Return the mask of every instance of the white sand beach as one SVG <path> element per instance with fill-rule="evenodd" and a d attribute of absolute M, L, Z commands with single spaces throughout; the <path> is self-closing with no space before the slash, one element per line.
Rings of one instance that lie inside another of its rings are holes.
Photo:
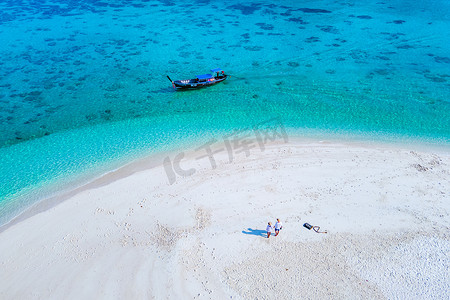
<path fill-rule="evenodd" d="M 24 218 L 0 229 L 0 299 L 450 299 L 450 200 L 450 154 L 443 151 L 416 151 L 399 146 L 292 140 L 287 143 L 280 142 L 268 145 L 263 151 L 254 148 L 248 157 L 244 153 L 236 154 L 231 163 L 229 153 L 221 152 L 214 155 L 217 167 L 213 169 L 208 159 L 200 159 L 188 151 L 179 166 L 191 176 L 180 177 L 175 165 L 164 165 L 161 158 L 152 169 L 143 166 L 146 162 L 135 163 L 100 180 L 67 196 L 43 202 Z M 281 218 L 284 226 L 279 235 L 266 238 L 265 229 L 268 221 L 275 222 L 276 218 Z M 318 226 L 329 233 L 317 233 L 303 227 L 304 222 Z M 173 170 L 174 182 L 170 185 L 166 170 Z"/>

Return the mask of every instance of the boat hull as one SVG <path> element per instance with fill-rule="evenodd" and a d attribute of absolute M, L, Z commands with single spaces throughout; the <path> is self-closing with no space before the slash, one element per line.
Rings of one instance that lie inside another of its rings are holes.
<path fill-rule="evenodd" d="M 215 77 L 209 80 L 203 81 L 197 81 L 196 79 L 182 80 L 173 81 L 173 86 L 177 89 L 197 89 L 213 85 L 223 81 L 227 79 L 228 75 L 224 75 L 226 76 L 219 77 Z"/>

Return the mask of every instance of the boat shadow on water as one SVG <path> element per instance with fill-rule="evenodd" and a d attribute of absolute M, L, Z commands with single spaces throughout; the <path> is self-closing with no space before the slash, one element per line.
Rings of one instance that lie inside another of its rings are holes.
<path fill-rule="evenodd" d="M 210 87 L 206 90 L 213 90 L 218 87 L 209 86 L 205 86 L 197 88 L 191 89 L 188 88 L 184 89 L 178 89 L 171 87 L 173 86 L 167 86 L 169 87 L 162 88 L 155 90 L 150 91 L 151 94 L 160 94 L 183 93 L 188 93 L 193 92 L 193 93 L 205 90 L 206 87 Z M 223 82 L 223 85 L 227 85 L 230 83 L 226 82 Z"/>
<path fill-rule="evenodd" d="M 175 92 L 174 88 L 172 87 L 164 87 L 166 88 L 162 88 L 157 90 L 150 91 L 150 93 L 155 94 L 167 94 Z"/>

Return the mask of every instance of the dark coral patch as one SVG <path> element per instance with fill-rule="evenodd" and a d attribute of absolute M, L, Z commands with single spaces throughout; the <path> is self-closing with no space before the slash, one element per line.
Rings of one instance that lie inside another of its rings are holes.
<path fill-rule="evenodd" d="M 314 37 L 310 37 L 304 40 L 306 41 L 304 42 L 309 43 L 320 42 L 320 41 L 319 37 L 316 37 L 312 36 Z"/>
<path fill-rule="evenodd" d="M 263 49 L 263 47 L 259 46 L 245 46 L 244 48 L 249 51 L 259 51 Z"/>
<path fill-rule="evenodd" d="M 40 96 L 42 93 L 42 91 L 31 91 L 33 92 L 29 92 L 28 95 L 33 96 Z"/>
<path fill-rule="evenodd" d="M 297 9 L 305 13 L 331 13 L 331 11 L 326 10 L 322 9 L 318 9 L 304 8 L 299 8 L 301 9 Z"/>
<path fill-rule="evenodd" d="M 231 9 L 240 10 L 243 15 L 250 15 L 261 8 L 259 4 L 244 5 L 240 4 L 236 4 L 234 5 L 228 6 L 227 8 Z"/>
<path fill-rule="evenodd" d="M 442 83 L 448 81 L 444 78 L 447 77 L 449 76 L 447 75 L 438 75 L 426 74 L 423 76 L 433 82 L 438 83 Z"/>
<path fill-rule="evenodd" d="M 450 58 L 446 57 L 442 57 L 437 56 L 433 58 L 435 59 L 434 60 L 438 63 L 445 63 L 449 64 L 450 62 Z"/>
<path fill-rule="evenodd" d="M 359 15 L 361 16 L 357 16 L 357 18 L 362 19 L 372 19 L 372 17 L 368 15 Z"/>
<path fill-rule="evenodd" d="M 182 51 L 177 55 L 184 58 L 188 58 L 190 57 L 192 53 L 187 51 Z"/>
<path fill-rule="evenodd" d="M 282 16 L 291 16 L 292 15 L 292 11 L 290 10 L 285 11 L 287 12 L 281 13 L 279 14 Z"/>
<path fill-rule="evenodd" d="M 10 21 L 12 21 L 16 19 L 16 17 L 14 15 L 2 12 L 0 14 L 0 24 Z"/>
<path fill-rule="evenodd" d="M 403 45 L 397 46 L 397 49 L 413 49 L 417 47 L 410 45 L 407 44 Z"/>
<path fill-rule="evenodd" d="M 329 33 L 335 34 L 339 34 L 339 30 L 336 27 L 328 25 L 316 25 L 316 27 L 320 29 L 322 31 Z"/>
<path fill-rule="evenodd" d="M 382 35 L 387 36 L 386 40 L 390 40 L 389 41 L 398 39 L 402 36 L 406 36 L 405 35 L 404 33 L 394 33 L 384 32 L 379 33 Z"/>
<path fill-rule="evenodd" d="M 387 69 L 375 69 L 374 72 L 375 73 L 379 75 L 386 76 L 386 75 L 390 75 L 392 73 L 391 70 Z"/>
<path fill-rule="evenodd" d="M 297 18 L 291 17 L 293 18 L 288 18 L 287 21 L 292 22 L 294 22 L 300 24 L 310 24 L 307 22 L 303 21 L 301 17 L 295 17 Z"/>
<path fill-rule="evenodd" d="M 274 28 L 274 26 L 270 24 L 264 23 L 256 23 L 255 25 L 259 26 L 261 29 L 266 30 L 273 30 Z"/>
<path fill-rule="evenodd" d="M 354 49 L 356 50 L 352 50 L 349 55 L 350 55 L 350 57 L 354 59 L 356 63 L 365 63 L 364 59 L 367 59 L 369 55 L 368 54 L 366 51 L 358 49 Z"/>

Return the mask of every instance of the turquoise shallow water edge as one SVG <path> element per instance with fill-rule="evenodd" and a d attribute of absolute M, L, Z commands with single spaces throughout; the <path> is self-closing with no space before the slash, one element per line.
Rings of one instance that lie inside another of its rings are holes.
<path fill-rule="evenodd" d="M 291 134 L 320 138 L 347 137 L 372 141 L 425 143 L 445 147 L 450 146 L 450 36 L 446 33 L 450 27 L 450 3 L 446 1 L 430 1 L 425 4 L 408 1 L 286 1 L 281 4 L 274 1 L 239 2 L 199 1 L 195 5 L 168 1 L 54 1 L 41 3 L 25 2 L 1 2 L 0 31 L 2 60 L 0 67 L 0 224 L 5 223 L 20 211 L 67 183 L 80 178 L 86 180 L 139 157 L 220 136 L 236 129 L 244 129 L 277 116 Z M 219 66 L 233 76 L 223 84 L 197 91 L 175 92 L 166 77 L 185 79 Z"/>

